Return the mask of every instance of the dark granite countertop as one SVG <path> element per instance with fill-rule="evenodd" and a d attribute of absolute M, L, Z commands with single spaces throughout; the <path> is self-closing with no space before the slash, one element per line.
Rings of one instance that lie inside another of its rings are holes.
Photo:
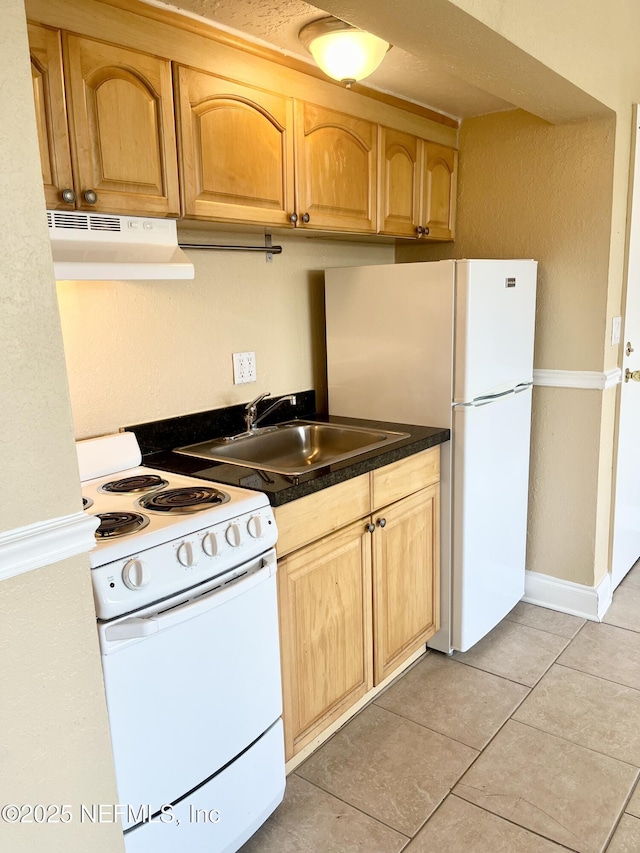
<path fill-rule="evenodd" d="M 442 443 L 450 438 L 450 431 L 446 429 L 348 418 L 317 416 L 315 420 L 334 423 L 394 430 L 409 433 L 408 437 L 400 440 L 392 445 L 368 452 L 297 477 L 291 477 L 227 463 L 216 463 L 170 451 L 154 453 L 144 457 L 143 463 L 150 467 L 192 476 L 220 483 L 259 490 L 267 494 L 271 505 L 278 506 L 373 470 Z"/>

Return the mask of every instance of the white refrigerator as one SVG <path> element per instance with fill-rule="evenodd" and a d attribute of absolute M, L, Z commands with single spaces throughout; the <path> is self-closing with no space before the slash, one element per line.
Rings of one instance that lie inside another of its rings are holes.
<path fill-rule="evenodd" d="M 452 260 L 435 262 L 327 269 L 325 276 L 329 414 L 450 428 L 451 441 L 441 445 L 441 628 L 428 645 L 446 653 L 468 650 L 492 629 L 524 595 L 531 409 L 537 262 L 532 260 Z"/>

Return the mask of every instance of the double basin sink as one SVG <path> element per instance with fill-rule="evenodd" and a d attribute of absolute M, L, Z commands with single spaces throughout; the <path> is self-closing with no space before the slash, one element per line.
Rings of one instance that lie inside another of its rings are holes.
<path fill-rule="evenodd" d="M 394 443 L 410 435 L 407 433 L 311 421 L 296 420 L 270 427 L 259 428 L 249 433 L 230 438 L 204 442 L 180 448 L 177 452 L 218 462 L 234 464 L 289 476 L 298 476 Z"/>

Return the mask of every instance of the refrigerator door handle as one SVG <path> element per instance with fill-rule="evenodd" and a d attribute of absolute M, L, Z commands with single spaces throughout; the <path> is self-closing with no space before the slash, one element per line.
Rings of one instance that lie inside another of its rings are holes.
<path fill-rule="evenodd" d="M 468 402 L 453 404 L 457 407 L 478 407 L 491 404 L 494 401 L 515 393 L 513 388 L 511 388 L 506 391 L 495 394 L 479 396 Z"/>
<path fill-rule="evenodd" d="M 525 383 L 520 383 L 514 387 L 502 392 L 494 394 L 480 396 L 469 402 L 465 403 L 457 403 L 453 406 L 467 407 L 471 406 L 476 407 L 487 405 L 498 399 L 502 398 L 511 394 L 517 394 L 532 388 L 532 382 Z"/>

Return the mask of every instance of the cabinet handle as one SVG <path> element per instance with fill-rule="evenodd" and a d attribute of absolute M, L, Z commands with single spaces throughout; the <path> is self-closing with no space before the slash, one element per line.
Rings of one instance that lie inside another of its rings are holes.
<path fill-rule="evenodd" d="M 306 224 L 307 223 L 310 221 L 310 217 L 308 212 L 306 212 L 302 215 L 301 220 L 302 222 Z"/>
<path fill-rule="evenodd" d="M 366 532 L 371 533 L 375 532 L 375 527 L 373 523 L 368 523 L 365 527 Z"/>
<path fill-rule="evenodd" d="M 295 225 L 298 221 L 298 217 L 297 213 L 293 212 L 289 217 L 290 222 Z"/>
<path fill-rule="evenodd" d="M 61 193 L 61 198 L 65 203 L 72 204 L 76 201 L 76 194 L 73 189 L 69 188 L 64 188 Z"/>
<path fill-rule="evenodd" d="M 84 191 L 83 196 L 85 202 L 92 205 L 96 203 L 98 199 L 97 193 L 92 189 L 88 189 Z"/>
<path fill-rule="evenodd" d="M 430 231 L 429 227 L 425 226 L 423 229 L 423 232 L 424 236 L 428 236 L 430 232 Z"/>
<path fill-rule="evenodd" d="M 380 518 L 376 520 L 377 525 L 381 528 L 383 528 L 386 526 L 386 522 L 387 523 L 385 518 Z"/>
<path fill-rule="evenodd" d="M 415 229 L 417 235 L 420 236 L 422 235 L 423 231 L 423 230 L 422 226 L 417 226 Z"/>

